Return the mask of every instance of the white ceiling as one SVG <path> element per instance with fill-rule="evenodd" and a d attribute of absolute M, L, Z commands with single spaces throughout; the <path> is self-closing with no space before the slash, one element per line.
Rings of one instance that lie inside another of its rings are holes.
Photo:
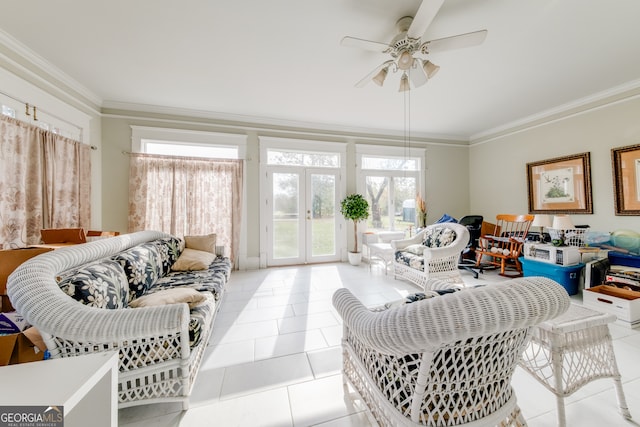
<path fill-rule="evenodd" d="M 421 0 L 108 0 L 23 0 L 2 2 L 0 29 L 93 93 L 106 106 L 128 103 L 199 110 L 210 113 L 295 124 L 389 132 L 403 132 L 404 94 L 397 92 L 399 74 L 390 75 L 383 89 L 371 83 L 360 90 L 353 85 L 388 57 L 383 54 L 340 46 L 340 39 L 346 35 L 387 43 L 396 34 L 395 23 L 400 17 L 415 14 Z M 640 86 L 640 1 L 633 0 L 446 0 L 422 40 L 428 40 L 487 28 L 488 36 L 481 46 L 430 55 L 431 60 L 441 66 L 440 72 L 427 84 L 410 92 L 410 134 L 467 140 L 531 116 L 617 88 L 636 88 Z"/>

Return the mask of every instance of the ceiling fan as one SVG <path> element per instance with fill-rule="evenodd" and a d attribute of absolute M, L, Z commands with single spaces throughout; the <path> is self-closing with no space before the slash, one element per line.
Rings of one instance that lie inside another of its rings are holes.
<path fill-rule="evenodd" d="M 395 72 L 402 71 L 402 76 L 399 91 L 405 91 L 410 89 L 410 82 L 416 87 L 422 86 L 437 73 L 440 67 L 430 61 L 419 56 L 444 51 L 468 47 L 481 44 L 487 36 L 487 30 L 482 30 L 426 41 L 421 39 L 424 34 L 443 4 L 445 0 L 423 0 L 414 17 L 406 16 L 399 19 L 396 24 L 399 32 L 389 43 L 377 42 L 354 37 L 346 36 L 341 40 L 341 45 L 390 54 L 391 58 L 378 66 L 357 83 L 355 87 L 364 87 L 370 80 L 382 87 L 389 70 Z"/>

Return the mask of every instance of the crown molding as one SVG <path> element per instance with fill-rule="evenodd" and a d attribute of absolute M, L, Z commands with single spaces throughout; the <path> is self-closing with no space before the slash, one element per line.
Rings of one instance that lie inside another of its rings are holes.
<path fill-rule="evenodd" d="M 0 28 L 0 59 L 17 71 L 20 77 L 34 84 L 49 93 L 61 99 L 65 99 L 77 105 L 78 104 L 96 114 L 100 113 L 99 109 L 102 103 L 102 98 L 82 85 L 38 54 Z"/>
<path fill-rule="evenodd" d="M 623 84 L 561 105 L 505 124 L 473 135 L 469 139 L 469 146 L 480 144 L 529 129 L 581 114 L 613 104 L 640 96 L 640 78 Z"/>
<path fill-rule="evenodd" d="M 369 139 L 373 140 L 388 139 L 396 141 L 404 138 L 404 132 L 380 129 L 366 128 L 289 120 L 255 116 L 190 109 L 113 101 L 104 101 L 102 115 L 108 117 L 135 117 L 160 121 L 193 122 L 202 125 L 207 123 L 198 122 L 197 119 L 212 121 L 215 126 L 226 126 L 261 132 L 276 132 L 331 135 L 344 137 L 348 139 Z M 411 132 L 411 143 L 454 145 L 468 146 L 468 141 L 465 137 L 446 135 L 440 135 L 417 133 Z"/>
<path fill-rule="evenodd" d="M 0 28 L 0 65 L 50 94 L 91 113 L 111 117 L 134 117 L 167 122 L 191 123 L 205 125 L 197 119 L 212 121 L 215 126 L 238 128 L 267 132 L 295 133 L 340 136 L 348 139 L 357 140 L 367 139 L 377 141 L 388 139 L 395 141 L 404 140 L 404 133 L 400 131 L 291 120 L 173 107 L 111 101 L 106 101 Z M 410 138 L 412 143 L 431 145 L 447 145 L 467 147 L 484 143 L 519 132 L 590 111 L 615 103 L 640 96 L 640 78 L 620 85 L 484 131 L 468 136 L 412 132 Z"/>

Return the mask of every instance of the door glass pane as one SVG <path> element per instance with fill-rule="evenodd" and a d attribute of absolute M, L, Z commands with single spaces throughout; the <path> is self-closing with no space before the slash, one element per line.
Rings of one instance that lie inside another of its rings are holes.
<path fill-rule="evenodd" d="M 415 201 L 417 193 L 416 180 L 414 177 L 393 177 L 392 180 L 394 199 L 393 197 L 393 204 L 390 208 L 395 214 L 393 217 L 393 223 L 391 229 L 396 230 L 407 230 L 409 226 L 415 225 L 416 216 L 415 205 Z"/>
<path fill-rule="evenodd" d="M 295 258 L 299 257 L 299 223 L 300 219 L 299 212 L 299 175 L 294 173 L 273 173 L 273 246 L 272 251 L 274 258 Z"/>
<path fill-rule="evenodd" d="M 367 224 L 368 229 L 373 230 L 393 230 L 404 231 L 415 224 L 415 199 L 417 192 L 416 181 L 416 177 L 388 176 L 379 176 L 369 175 L 365 177 L 366 194 L 366 198 L 369 203 L 370 214 Z"/>
<path fill-rule="evenodd" d="M 335 220 L 335 192 L 336 180 L 335 175 L 311 174 L 311 208 L 307 215 L 311 217 L 311 256 L 318 256 L 332 255 L 336 254 L 335 229 L 336 225 Z"/>

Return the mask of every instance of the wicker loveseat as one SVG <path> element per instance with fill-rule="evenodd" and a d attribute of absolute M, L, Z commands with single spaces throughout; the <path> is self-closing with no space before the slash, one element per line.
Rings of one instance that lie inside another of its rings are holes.
<path fill-rule="evenodd" d="M 182 254 L 188 253 L 182 240 L 160 232 L 144 231 L 58 249 L 33 258 L 16 269 L 8 279 L 8 294 L 14 306 L 42 335 L 52 358 L 70 357 L 96 352 L 117 351 L 119 355 L 118 393 L 120 407 L 167 401 L 181 401 L 186 410 L 190 393 L 211 333 L 213 322 L 231 271 L 230 259 L 205 253 L 207 261 L 202 271 L 172 271 Z"/>
<path fill-rule="evenodd" d="M 386 309 L 369 310 L 346 289 L 340 289 L 333 295 L 333 303 L 343 320 L 343 374 L 346 394 L 350 383 L 367 406 L 374 425 L 413 426 L 457 426 L 526 425 L 517 403 L 515 393 L 511 386 L 512 375 L 528 340 L 530 327 L 559 315 L 568 309 L 571 301 L 563 287 L 549 278 L 527 277 L 481 287 L 461 289 L 456 292 Z M 430 288 L 447 287 L 430 284 Z"/>
<path fill-rule="evenodd" d="M 410 281 L 422 289 L 426 289 L 425 286 L 430 279 L 438 279 L 464 286 L 464 282 L 459 272 L 458 262 L 462 252 L 469 241 L 469 231 L 465 226 L 455 223 L 437 223 L 426 227 L 414 236 L 408 239 L 398 240 L 392 240 L 391 245 L 395 252 L 394 261 L 394 274 L 396 278 L 402 278 Z"/>

